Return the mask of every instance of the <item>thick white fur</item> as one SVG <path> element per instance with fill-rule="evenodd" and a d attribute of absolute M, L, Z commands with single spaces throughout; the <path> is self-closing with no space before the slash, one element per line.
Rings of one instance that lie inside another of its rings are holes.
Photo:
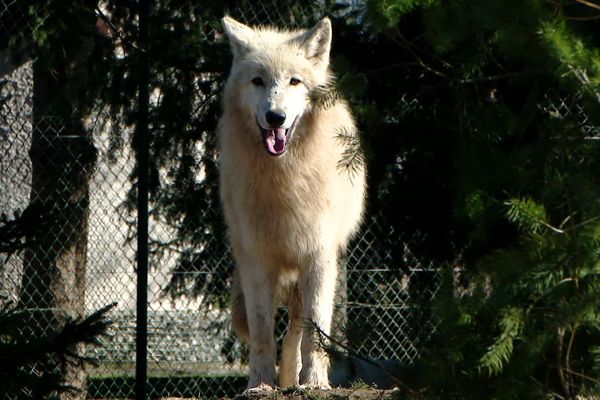
<path fill-rule="evenodd" d="M 341 100 L 326 108 L 312 108 L 308 93 L 329 81 L 329 55 L 331 39 L 331 23 L 326 18 L 309 31 L 282 31 L 266 28 L 252 29 L 226 16 L 223 21 L 235 58 L 224 91 L 224 110 L 218 126 L 220 153 L 220 177 L 221 197 L 236 265 L 233 286 L 233 323 L 235 331 L 250 342 L 250 375 L 248 389 L 260 390 L 276 387 L 274 324 L 274 311 L 280 300 L 288 306 L 290 318 L 279 369 L 279 386 L 300 385 L 328 388 L 328 358 L 317 342 L 317 337 L 311 323 L 315 323 L 327 334 L 330 330 L 337 270 L 337 257 L 359 225 L 363 210 L 366 174 L 362 166 L 354 172 L 339 167 L 345 144 L 337 136 L 341 132 L 356 132 L 355 124 L 346 104 Z M 288 129 L 297 117 L 285 154 L 275 157 L 266 152 L 260 127 L 267 128 L 264 112 L 273 109 L 284 111 L 287 117 L 283 127 Z M 259 87 L 251 82 L 259 76 L 265 84 Z M 290 78 L 301 79 L 301 84 L 291 85 Z"/>

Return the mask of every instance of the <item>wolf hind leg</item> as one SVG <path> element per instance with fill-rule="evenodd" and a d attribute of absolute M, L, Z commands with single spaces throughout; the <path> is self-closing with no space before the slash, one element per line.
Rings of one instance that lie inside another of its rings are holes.
<path fill-rule="evenodd" d="M 282 354 L 280 362 L 278 382 L 280 387 L 294 386 L 299 384 L 299 375 L 301 367 L 301 347 L 302 333 L 304 325 L 302 311 L 302 299 L 297 283 L 290 290 L 288 294 L 287 304 L 288 312 L 288 328 L 282 344 Z"/>

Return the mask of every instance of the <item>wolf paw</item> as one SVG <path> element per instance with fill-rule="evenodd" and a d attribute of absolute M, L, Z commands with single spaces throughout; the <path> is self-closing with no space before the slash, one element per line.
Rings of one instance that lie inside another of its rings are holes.
<path fill-rule="evenodd" d="M 263 394 L 267 394 L 272 392 L 276 390 L 276 388 L 275 387 L 264 383 L 254 387 L 248 388 L 242 393 L 242 395 L 247 396 L 252 395 Z"/>
<path fill-rule="evenodd" d="M 329 383 L 325 382 L 326 383 L 305 383 L 298 386 L 302 389 L 311 389 L 328 390 L 332 389 L 332 387 Z"/>

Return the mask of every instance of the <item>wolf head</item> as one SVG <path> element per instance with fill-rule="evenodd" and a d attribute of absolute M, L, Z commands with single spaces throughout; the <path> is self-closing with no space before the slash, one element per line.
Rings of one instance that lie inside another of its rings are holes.
<path fill-rule="evenodd" d="M 291 141 L 295 130 L 305 114 L 310 111 L 309 93 L 318 87 L 326 84 L 329 78 L 328 68 L 331 43 L 331 23 L 326 17 L 309 31 L 282 31 L 266 28 L 251 28 L 229 17 L 224 17 L 222 21 L 233 52 L 233 63 L 230 76 L 227 83 L 226 94 L 249 123 L 249 133 L 261 137 L 267 152 L 273 156 L 279 156 L 285 153 Z"/>

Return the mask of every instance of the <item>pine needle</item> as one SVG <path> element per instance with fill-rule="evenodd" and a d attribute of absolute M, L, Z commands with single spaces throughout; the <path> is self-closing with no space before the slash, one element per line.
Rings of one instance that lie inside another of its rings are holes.
<path fill-rule="evenodd" d="M 528 197 L 526 198 L 516 198 L 509 200 L 504 204 L 510 207 L 506 214 L 507 218 L 518 226 L 523 231 L 538 234 L 543 226 L 557 233 L 564 233 L 564 231 L 549 224 L 546 211 L 543 205 L 536 203 L 532 198 Z"/>
<path fill-rule="evenodd" d="M 514 341 L 522 332 L 524 325 L 524 311 L 519 308 L 514 307 L 504 310 L 499 324 L 502 330 L 501 334 L 492 345 L 488 347 L 487 352 L 480 358 L 480 369 L 484 369 L 487 373 L 489 377 L 500 373 L 508 362 L 513 352 L 514 345 Z"/>
<path fill-rule="evenodd" d="M 334 106 L 342 97 L 341 93 L 338 86 L 336 79 L 331 79 L 327 84 L 319 86 L 310 93 L 309 92 L 309 97 L 311 105 L 314 110 L 321 110 L 330 108 Z"/>
<path fill-rule="evenodd" d="M 340 141 L 344 147 L 341 158 L 338 162 L 338 168 L 344 170 L 353 176 L 364 169 L 365 159 L 361 138 L 356 130 L 341 129 L 336 136 L 336 139 Z"/>

